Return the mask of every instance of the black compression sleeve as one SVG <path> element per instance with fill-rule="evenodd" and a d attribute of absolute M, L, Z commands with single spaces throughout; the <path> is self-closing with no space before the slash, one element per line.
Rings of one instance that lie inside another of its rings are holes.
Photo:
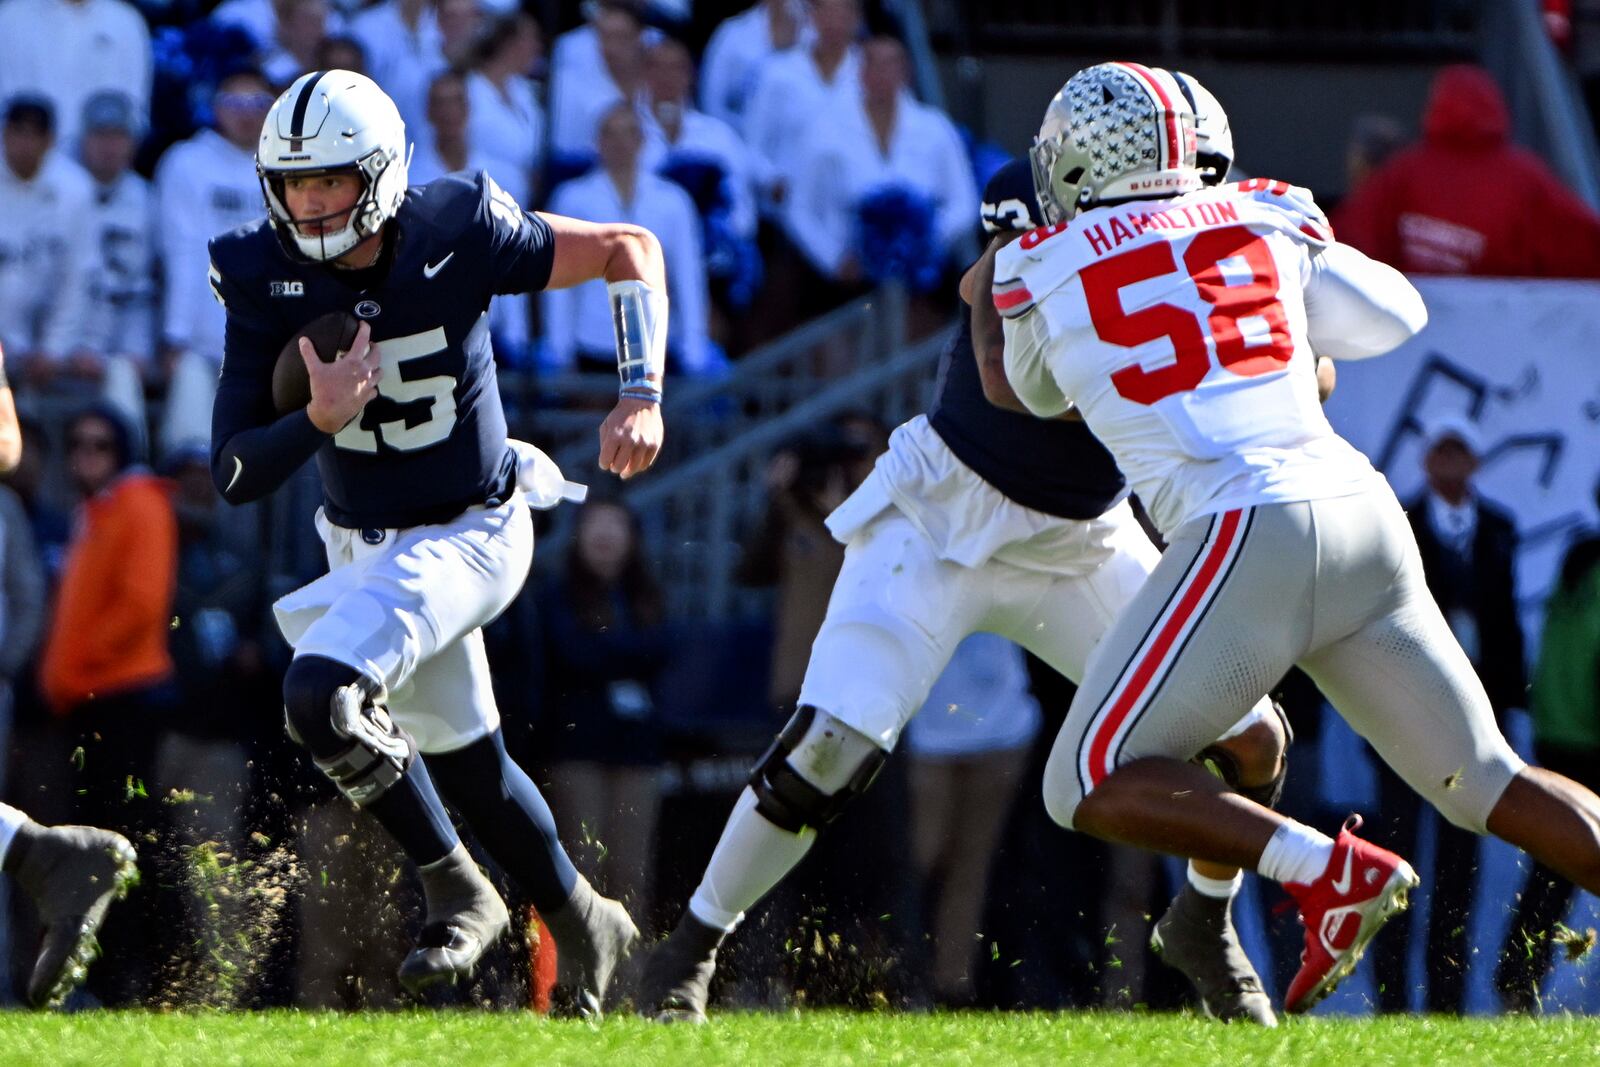
<path fill-rule="evenodd" d="M 266 425 L 244 429 L 222 439 L 213 457 L 212 472 L 216 486 L 229 503 L 239 505 L 261 498 L 276 490 L 328 440 L 328 436 L 316 427 L 303 409 L 285 415 Z"/>

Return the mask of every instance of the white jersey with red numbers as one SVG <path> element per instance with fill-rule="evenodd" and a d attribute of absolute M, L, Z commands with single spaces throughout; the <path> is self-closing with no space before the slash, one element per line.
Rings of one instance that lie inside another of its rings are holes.
<path fill-rule="evenodd" d="M 1006 373 L 1018 396 L 1036 415 L 1050 417 L 1075 407 L 1114 457 L 1159 527 L 1167 532 L 1198 516 L 1255 504 L 1323 499 L 1361 492 L 1377 477 L 1367 458 L 1332 431 L 1319 403 L 1314 368 L 1316 354 L 1349 360 L 1382 354 L 1412 336 L 1427 321 L 1421 298 L 1401 274 L 1337 242 L 1308 191 L 1261 178 L 1163 200 L 1134 201 L 1088 211 L 1063 224 L 1040 228 L 1000 250 L 996 258 L 994 302 L 1004 320 Z"/>

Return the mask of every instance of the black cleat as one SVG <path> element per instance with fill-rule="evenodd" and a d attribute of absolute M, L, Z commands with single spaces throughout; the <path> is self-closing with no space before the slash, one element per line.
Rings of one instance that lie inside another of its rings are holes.
<path fill-rule="evenodd" d="M 1195 990 L 1207 1015 L 1225 1022 L 1242 1022 L 1276 1028 L 1277 1018 L 1254 967 L 1240 945 L 1230 914 L 1230 902 L 1206 896 L 1187 883 L 1154 926 L 1150 940 L 1152 950 L 1167 964 L 1186 976 Z"/>
<path fill-rule="evenodd" d="M 33 899 L 45 927 L 42 943 L 28 983 L 26 998 L 31 1007 L 57 1007 L 86 978 L 89 965 L 100 955 L 97 934 L 113 901 L 125 897 L 137 880 L 136 854 L 129 840 L 112 831 L 82 826 L 43 827 L 32 823 L 18 829 L 7 865 L 24 891 Z"/>
<path fill-rule="evenodd" d="M 401 983 L 411 994 L 420 995 L 433 988 L 448 985 L 470 978 L 478 961 L 486 950 L 507 928 L 508 920 L 484 932 L 476 921 L 469 926 L 456 922 L 430 922 L 421 932 L 414 947 L 403 960 L 398 972 Z"/>
<path fill-rule="evenodd" d="M 598 1021 L 602 1019 L 606 993 L 616 969 L 631 953 L 641 935 L 622 902 L 598 894 L 581 875 L 573 895 L 565 905 L 541 916 L 556 941 L 558 974 L 552 1013 Z"/>
<path fill-rule="evenodd" d="M 415 995 L 436 987 L 468 979 L 481 956 L 509 927 L 509 914 L 501 898 L 460 843 L 446 858 L 420 868 L 429 916 L 414 948 L 408 953 L 397 972 L 402 985 Z"/>
<path fill-rule="evenodd" d="M 706 1023 L 710 981 L 715 972 L 717 952 L 727 932 L 704 923 L 687 910 L 680 922 L 670 935 L 655 948 L 647 963 L 641 985 L 639 1003 L 641 1013 L 660 1023 L 685 1023 L 698 1025 Z"/>

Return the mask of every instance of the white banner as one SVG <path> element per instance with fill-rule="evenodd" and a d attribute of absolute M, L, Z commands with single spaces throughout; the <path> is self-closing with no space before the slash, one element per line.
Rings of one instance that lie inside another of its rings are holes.
<path fill-rule="evenodd" d="M 1395 353 L 1372 360 L 1338 364 L 1338 386 L 1327 407 L 1333 426 L 1384 471 L 1403 502 L 1422 492 L 1421 441 L 1431 421 L 1446 414 L 1464 417 L 1476 426 L 1486 455 L 1475 482 L 1480 494 L 1513 514 L 1522 540 L 1516 582 L 1531 652 L 1538 639 L 1543 604 L 1567 545 L 1578 531 L 1597 525 L 1596 485 L 1600 477 L 1600 282 L 1455 278 L 1416 279 L 1431 314 L 1428 327 Z"/>

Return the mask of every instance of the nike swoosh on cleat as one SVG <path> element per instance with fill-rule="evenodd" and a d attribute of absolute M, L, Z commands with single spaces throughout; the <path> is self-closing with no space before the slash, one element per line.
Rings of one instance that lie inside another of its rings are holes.
<path fill-rule="evenodd" d="M 423 271 L 425 279 L 431 279 L 453 258 L 454 252 L 451 252 L 438 262 L 434 264 L 425 264 Z"/>
<path fill-rule="evenodd" d="M 1343 874 L 1341 878 L 1333 880 L 1332 885 L 1334 892 L 1342 896 L 1350 891 L 1352 884 L 1352 873 L 1353 849 L 1347 847 Z"/>
<path fill-rule="evenodd" d="M 232 490 L 242 474 L 242 459 L 237 456 L 234 457 L 235 467 L 234 472 L 229 482 L 224 490 L 224 494 Z"/>

